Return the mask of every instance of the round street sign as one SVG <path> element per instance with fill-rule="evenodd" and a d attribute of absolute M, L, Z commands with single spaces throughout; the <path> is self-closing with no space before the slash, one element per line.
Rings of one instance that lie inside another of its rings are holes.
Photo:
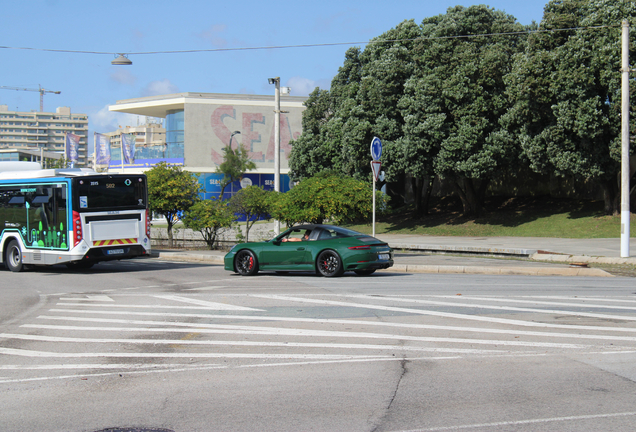
<path fill-rule="evenodd" d="M 374 137 L 371 143 L 371 155 L 374 161 L 375 160 L 379 160 L 381 156 L 382 152 L 382 144 L 380 139 L 376 137 Z"/>

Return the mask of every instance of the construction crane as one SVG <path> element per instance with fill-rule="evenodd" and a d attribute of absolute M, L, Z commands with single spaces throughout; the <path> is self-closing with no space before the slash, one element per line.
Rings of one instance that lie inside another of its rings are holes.
<path fill-rule="evenodd" d="M 0 86 L 0 89 L 4 89 L 22 91 L 35 91 L 40 93 L 40 112 L 43 112 L 43 97 L 45 93 L 61 94 L 61 91 L 55 91 L 47 90 L 41 87 L 40 85 L 38 89 L 25 88 L 8 86 Z"/>

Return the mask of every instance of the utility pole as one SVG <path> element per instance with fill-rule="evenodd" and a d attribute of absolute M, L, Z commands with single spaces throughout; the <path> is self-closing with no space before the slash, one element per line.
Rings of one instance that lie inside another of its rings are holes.
<path fill-rule="evenodd" d="M 269 78 L 268 82 L 275 85 L 275 123 L 274 127 L 275 135 L 274 142 L 275 140 L 274 165 L 274 190 L 279 193 L 281 189 L 280 186 L 280 116 L 281 112 L 280 105 L 280 77 L 276 77 L 274 78 Z M 280 221 L 276 220 L 274 223 L 274 230 L 276 235 L 280 234 Z"/>
<path fill-rule="evenodd" d="M 622 77 L 621 138 L 622 146 L 621 169 L 621 258 L 630 257 L 630 159 L 630 126 L 629 122 L 630 112 L 630 91 L 629 76 L 630 72 L 629 63 L 629 24 L 627 20 L 622 21 Z"/>

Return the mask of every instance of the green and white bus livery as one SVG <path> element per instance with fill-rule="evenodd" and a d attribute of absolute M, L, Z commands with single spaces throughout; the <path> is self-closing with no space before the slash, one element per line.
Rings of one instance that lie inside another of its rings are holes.
<path fill-rule="evenodd" d="M 0 240 L 0 259 L 9 270 L 16 272 L 23 270 L 26 265 L 46 265 L 65 264 L 71 268 L 88 268 L 99 261 L 126 259 L 150 254 L 150 214 L 148 206 L 146 177 L 142 174 L 106 174 L 87 169 L 33 169 L 25 171 L 3 171 L 0 164 L 0 226 L 2 230 Z"/>

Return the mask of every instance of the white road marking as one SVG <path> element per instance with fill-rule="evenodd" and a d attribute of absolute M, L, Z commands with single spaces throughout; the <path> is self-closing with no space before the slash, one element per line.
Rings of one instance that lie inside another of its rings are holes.
<path fill-rule="evenodd" d="M 572 416 L 536 419 L 497 422 L 466 425 L 450 426 L 429 428 L 405 430 L 401 430 L 400 432 L 426 432 L 449 431 L 472 429 L 489 428 L 504 426 L 516 426 L 534 424 L 561 422 L 566 422 L 582 420 L 600 419 L 620 417 L 625 417 L 636 416 L 636 412 L 624 412 L 622 413 L 615 413 L 588 415 Z"/>
<path fill-rule="evenodd" d="M 100 307 L 133 309 L 137 308 L 146 309 L 188 309 L 203 310 L 232 310 L 263 311 L 260 309 L 253 309 L 249 308 L 237 309 L 238 307 L 221 303 L 216 303 L 208 302 L 207 306 L 203 305 L 199 306 L 188 306 L 166 305 L 135 305 L 129 304 L 125 305 L 117 304 L 104 304 L 100 303 L 96 304 L 66 303 L 59 302 L 56 306 L 66 306 L 89 307 L 102 308 Z"/>
<path fill-rule="evenodd" d="M 0 370 L 64 370 L 87 369 L 116 369 L 120 370 L 153 369 L 182 368 L 193 367 L 191 368 L 201 367 L 200 363 L 191 365 L 174 363 L 170 364 L 160 363 L 138 364 L 119 363 L 109 364 L 87 364 L 60 364 L 38 365 L 0 365 Z"/>
<path fill-rule="evenodd" d="M 431 300 L 409 299 L 382 296 L 382 297 L 363 295 L 344 295 L 341 297 L 375 300 L 379 300 L 401 302 L 405 302 L 413 304 L 424 304 L 440 306 L 448 306 L 468 308 L 476 308 L 498 310 L 503 310 L 521 312 L 527 312 L 547 314 L 553 314 L 590 317 L 595 318 L 619 320 L 636 321 L 636 316 L 620 315 L 612 315 L 592 313 L 572 311 L 563 310 L 545 309 L 524 308 L 508 306 L 500 306 L 470 303 L 440 302 Z"/>
<path fill-rule="evenodd" d="M 114 302 L 114 299 L 106 295 L 88 295 L 85 297 L 65 298 L 61 298 L 58 300 L 65 301 L 93 301 L 110 302 Z"/>
<path fill-rule="evenodd" d="M 179 302 L 188 303 L 198 305 L 217 310 L 224 310 L 247 311 L 264 311 L 261 309 L 257 309 L 245 307 L 230 305 L 229 304 L 212 302 L 196 299 L 174 295 L 153 295 L 152 297 L 174 301 Z"/>
<path fill-rule="evenodd" d="M 337 306 L 393 311 L 423 315 L 426 315 L 477 321 L 522 326 L 550 326 L 540 323 L 508 319 L 495 318 L 472 315 L 440 312 L 418 309 L 413 309 L 358 303 L 313 299 L 302 298 L 279 295 L 268 295 L 250 294 L 254 297 L 282 300 L 294 302 L 321 304 Z M 603 317 L 607 319 L 627 319 L 623 316 L 590 314 L 584 315 L 575 313 L 576 316 L 582 316 L 593 315 L 596 317 Z M 567 311 L 557 310 L 551 313 L 563 314 L 567 314 Z M 573 328 L 576 326 L 564 326 L 560 328 Z M 545 310 L 537 310 L 538 312 L 547 313 Z M 465 306 L 476 308 L 476 305 L 469 305 Z M 636 320 L 636 317 L 630 317 L 630 319 Z M 371 297 L 377 300 L 379 298 Z M 494 309 L 496 307 L 489 307 Z"/>
<path fill-rule="evenodd" d="M 573 300 L 590 301 L 609 302 L 632 303 L 636 303 L 636 300 L 632 300 L 631 297 L 627 298 L 613 297 L 586 297 L 574 296 L 570 297 L 562 296 L 518 296 L 521 298 L 532 298 L 551 300 L 549 299 L 564 300 Z"/>
<path fill-rule="evenodd" d="M 208 370 L 217 369 L 243 369 L 273 367 L 303 366 L 310 365 L 323 365 L 353 363 L 370 362 L 402 361 L 402 357 L 395 357 L 391 356 L 386 358 L 370 358 L 354 359 L 332 360 L 315 360 L 311 361 L 274 363 L 245 364 L 237 365 L 220 364 L 190 365 L 185 364 L 169 369 L 146 370 L 136 371 L 126 371 L 127 375 L 159 373 L 170 373 Z M 85 377 L 90 378 L 119 375 L 119 372 L 97 373 L 91 373 L 72 375 L 45 377 L 10 379 L 0 379 L 0 383 L 20 383 L 38 381 L 70 379 L 76 379 L 79 377 Z M 443 357 L 432 357 L 412 358 L 409 360 L 420 360 L 424 361 L 461 359 L 461 356 L 447 356 Z"/>
<path fill-rule="evenodd" d="M 554 306 L 577 307 L 607 309 L 630 310 L 636 310 L 636 307 L 609 305 L 586 303 L 571 303 L 548 301 L 526 300 L 511 298 L 497 298 L 469 296 L 462 295 L 461 297 L 455 296 L 440 296 L 433 296 L 436 298 L 460 298 L 464 300 L 473 300 L 497 302 L 514 303 L 533 304 L 538 305 L 538 304 Z M 585 300 L 576 298 L 576 300 L 589 301 L 595 301 L 595 299 L 589 299 Z"/>
<path fill-rule="evenodd" d="M 214 290 L 222 288 L 226 288 L 228 286 L 206 286 L 208 287 L 189 288 L 184 290 L 187 291 L 205 291 Z"/>
<path fill-rule="evenodd" d="M 148 339 L 119 339 L 97 338 L 80 338 L 14 334 L 0 334 L 1 338 L 37 341 L 73 343 L 90 343 L 147 344 L 194 345 L 225 346 L 243 346 L 311 348 L 348 349 L 387 350 L 431 352 L 461 353 L 468 354 L 480 354 L 505 353 L 508 351 L 500 350 L 485 350 L 469 349 L 433 348 L 392 345 L 345 344 L 329 343 L 304 343 L 282 342 L 260 342 L 238 341 L 216 341 L 172 339 L 168 340 Z"/>
<path fill-rule="evenodd" d="M 550 348 L 577 349 L 591 348 L 589 345 L 569 344 L 542 342 L 535 342 L 496 340 L 448 338 L 426 337 L 409 336 L 393 334 L 383 334 L 362 332 L 330 331 L 279 328 L 259 326 L 243 326 L 156 321 L 128 320 L 88 318 L 45 316 L 37 317 L 43 319 L 86 322 L 112 323 L 134 325 L 147 325 L 168 326 L 163 328 L 99 327 L 95 328 L 79 326 L 54 326 L 58 329 L 77 330 L 97 329 L 101 331 L 179 331 L 179 327 L 186 327 L 190 333 L 194 328 L 198 332 L 232 334 L 268 335 L 289 336 L 332 337 L 380 339 L 404 340 L 426 342 L 460 343 L 511 346 L 539 347 Z M 40 325 L 27 324 L 20 326 L 26 328 L 54 328 Z"/>
<path fill-rule="evenodd" d="M 263 315 L 227 315 L 205 314 L 146 312 L 89 310 L 65 309 L 50 309 L 49 312 L 72 313 L 79 313 L 95 315 L 115 315 L 187 318 L 214 319 L 225 319 L 259 321 L 298 322 L 332 324 L 355 324 L 369 326 L 446 330 L 466 332 L 479 332 L 538 336 L 575 337 L 575 335 L 568 333 L 534 332 L 512 329 L 496 329 L 475 327 L 411 324 L 372 321 L 310 318 L 269 316 Z M 553 324 L 534 322 L 526 322 L 528 327 L 533 327 L 576 330 L 584 330 L 606 332 L 623 332 L 632 333 L 636 332 L 636 328 L 611 327 Z M 602 339 L 606 336 L 597 336 Z M 594 334 L 589 337 L 594 338 Z"/>
<path fill-rule="evenodd" d="M 305 359 L 328 360 L 357 359 L 355 358 L 367 359 L 393 357 L 393 356 L 376 355 L 372 356 L 346 355 L 312 354 L 294 354 L 290 353 L 280 354 L 264 354 L 224 353 L 200 353 L 196 352 L 184 353 L 117 353 L 113 352 L 101 353 L 64 353 L 29 350 L 0 347 L 0 354 L 27 357 L 50 358 L 158 358 L 223 358 L 246 359 Z"/>

